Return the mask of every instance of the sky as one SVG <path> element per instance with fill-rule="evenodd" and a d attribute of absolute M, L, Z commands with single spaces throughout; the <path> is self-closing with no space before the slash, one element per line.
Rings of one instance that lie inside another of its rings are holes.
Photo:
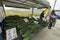
<path fill-rule="evenodd" d="M 60 0 L 58 0 L 56 1 L 55 10 L 60 10 Z M 48 0 L 46 1 L 50 2 L 50 4 L 53 10 L 53 8 L 55 0 Z"/>
<path fill-rule="evenodd" d="M 55 9 L 58 10 L 60 10 L 60 0 L 57 0 Z"/>

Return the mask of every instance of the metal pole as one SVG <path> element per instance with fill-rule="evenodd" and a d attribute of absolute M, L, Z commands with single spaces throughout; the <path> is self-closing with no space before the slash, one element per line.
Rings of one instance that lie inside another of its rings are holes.
<path fill-rule="evenodd" d="M 5 6 L 5 5 L 2 1 L 1 3 L 4 14 L 4 17 L 6 17 Z"/>
<path fill-rule="evenodd" d="M 33 18 L 34 9 L 33 7 L 32 10 L 32 16 Z"/>
<path fill-rule="evenodd" d="M 54 4 L 53 9 L 55 9 L 55 7 L 57 0 L 55 0 Z"/>
<path fill-rule="evenodd" d="M 50 17 L 51 13 L 51 7 L 49 7 L 48 10 L 48 14 Z"/>

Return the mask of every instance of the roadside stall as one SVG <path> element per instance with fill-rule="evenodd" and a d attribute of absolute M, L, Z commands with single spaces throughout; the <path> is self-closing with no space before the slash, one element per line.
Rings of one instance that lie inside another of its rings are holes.
<path fill-rule="evenodd" d="M 3 8 L 4 15 L 2 23 L 3 26 L 2 27 L 3 40 L 31 40 L 32 36 L 40 30 L 41 30 L 42 27 L 40 26 L 41 24 L 40 23 L 40 19 L 37 19 L 33 17 L 34 12 L 34 8 L 39 8 L 39 9 L 43 8 L 47 8 L 50 9 L 50 5 L 49 2 L 48 2 L 45 0 L 1 0 L 2 10 Z M 28 9 L 32 8 L 31 13 L 33 14 L 29 17 L 23 17 L 16 15 L 13 16 L 9 15 L 11 16 L 6 16 L 6 9 L 4 8 L 9 7 L 21 8 Z M 44 27 L 46 27 L 48 23 L 44 21 L 43 23 Z M 2 15 L 3 15 L 3 14 L 2 13 Z"/>

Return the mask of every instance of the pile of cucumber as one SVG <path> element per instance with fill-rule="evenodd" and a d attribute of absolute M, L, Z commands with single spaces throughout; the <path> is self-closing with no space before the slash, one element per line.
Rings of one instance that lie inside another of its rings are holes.
<path fill-rule="evenodd" d="M 18 34 L 22 35 L 23 39 L 24 40 L 30 40 L 34 34 L 38 32 L 41 28 L 40 20 L 38 20 L 40 19 L 36 20 L 33 18 L 26 17 L 14 16 L 9 16 L 4 19 L 3 28 L 4 34 L 6 34 L 6 30 L 16 27 L 17 31 L 17 35 Z M 43 21 L 44 28 L 45 27 L 49 24 L 47 22 Z M 25 22 L 24 19 L 27 19 L 28 21 L 29 22 Z M 37 23 L 33 22 L 35 21 L 39 23 Z M 3 36 L 6 38 L 6 35 Z"/>

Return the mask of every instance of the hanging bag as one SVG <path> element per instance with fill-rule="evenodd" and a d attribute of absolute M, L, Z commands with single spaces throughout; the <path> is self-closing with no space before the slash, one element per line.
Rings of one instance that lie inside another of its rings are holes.
<path fill-rule="evenodd" d="M 55 19 L 57 17 L 54 15 L 52 15 L 51 18 Z"/>

